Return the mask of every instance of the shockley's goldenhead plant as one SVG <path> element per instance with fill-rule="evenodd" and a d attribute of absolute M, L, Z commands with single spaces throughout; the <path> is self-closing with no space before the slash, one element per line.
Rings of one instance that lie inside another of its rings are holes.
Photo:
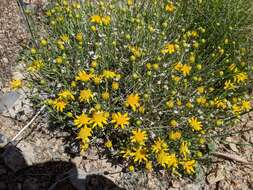
<path fill-rule="evenodd" d="M 91 146 L 95 145 L 103 150 L 103 155 L 120 160 L 120 164 L 131 171 L 136 170 L 168 170 L 175 174 L 193 175 L 196 171 L 198 160 L 208 153 L 206 145 L 210 139 L 210 134 L 218 133 L 221 129 L 236 123 L 241 115 L 251 110 L 249 90 L 252 80 L 252 56 L 249 32 L 250 19 L 249 10 L 250 2 L 246 0 L 177 0 L 173 1 L 163 0 L 124 0 L 71 2 L 66 0 L 58 0 L 48 4 L 40 21 L 37 25 L 37 40 L 39 47 L 32 42 L 28 49 L 22 54 L 22 59 L 25 63 L 28 74 L 25 83 L 33 90 L 33 99 L 38 106 L 46 104 L 51 119 L 60 128 L 69 130 L 80 144 L 80 151 L 86 151 Z M 20 80 L 11 81 L 14 89 L 21 86 Z"/>

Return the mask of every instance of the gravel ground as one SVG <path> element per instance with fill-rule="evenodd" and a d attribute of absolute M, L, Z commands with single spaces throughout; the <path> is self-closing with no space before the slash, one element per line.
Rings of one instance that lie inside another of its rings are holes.
<path fill-rule="evenodd" d="M 42 118 L 36 120 L 33 124 L 22 136 L 17 143 L 17 147 L 22 151 L 22 155 L 31 168 L 24 171 L 24 175 L 17 177 L 16 186 L 12 188 L 17 189 L 23 189 L 27 190 L 34 189 L 38 190 L 42 189 L 46 189 L 56 181 L 64 178 L 63 173 L 67 171 L 72 166 L 86 172 L 110 172 L 103 181 L 104 185 L 102 189 L 111 189 L 106 184 L 111 181 L 127 189 L 150 189 L 193 190 L 208 189 L 235 190 L 244 190 L 253 189 L 253 132 L 252 130 L 229 137 L 225 137 L 216 142 L 219 146 L 217 150 L 224 153 L 230 154 L 227 159 L 213 157 L 211 166 L 202 168 L 203 172 L 194 182 L 187 179 L 174 178 L 162 176 L 161 179 L 151 174 L 141 176 L 134 173 L 126 174 L 119 172 L 121 168 L 113 167 L 104 159 L 99 159 L 96 155 L 96 150 L 89 151 L 84 157 L 81 156 L 74 158 L 65 153 L 64 141 L 67 135 L 65 132 L 50 132 Z M 15 62 L 18 53 L 25 41 L 29 36 L 26 31 L 15 0 L 0 0 L 0 82 L 6 83 L 13 74 Z M 22 128 L 27 122 L 17 120 L 4 116 L 0 116 L 0 133 L 9 139 L 13 138 Z M 10 179 L 17 174 L 8 168 L 2 166 L 0 158 L 0 190 L 4 189 L 10 183 L 1 183 L 1 176 L 9 176 Z M 243 122 L 235 128 L 228 130 L 233 131 L 242 129 L 245 130 L 253 128 L 253 113 L 245 117 Z M 234 159 L 230 160 L 232 155 L 252 162 L 248 164 L 236 162 Z M 68 182 L 57 189 L 76 189 Z M 95 184 L 94 180 L 89 183 L 89 189 L 94 189 L 99 180 Z M 53 164 L 47 164 L 53 161 Z M 48 175 L 46 178 L 45 173 Z"/>
<path fill-rule="evenodd" d="M 26 31 L 22 18 L 18 9 L 17 2 L 14 0 L 1 0 L 0 3 L 0 83 L 3 85 L 7 83 L 11 76 L 11 72 L 15 63 L 18 53 L 28 36 L 29 36 Z M 0 85 L 1 88 L 1 84 Z"/>

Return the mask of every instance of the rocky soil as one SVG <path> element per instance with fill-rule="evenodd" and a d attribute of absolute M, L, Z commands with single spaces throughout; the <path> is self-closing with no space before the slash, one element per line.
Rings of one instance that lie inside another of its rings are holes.
<path fill-rule="evenodd" d="M 19 68 L 15 63 L 18 52 L 29 35 L 15 0 L 1 0 L 0 3 L 0 111 L 0 190 L 42 190 L 47 189 L 51 190 L 98 189 L 150 189 L 154 190 L 158 189 L 183 190 L 199 190 L 203 189 L 207 190 L 211 189 L 232 190 L 244 190 L 253 189 L 253 113 L 246 115 L 241 123 L 234 128 L 228 128 L 225 132 L 235 132 L 240 130 L 244 131 L 232 135 L 218 138 L 214 145 L 218 146 L 215 150 L 226 155 L 212 156 L 212 160 L 206 163 L 205 167 L 201 168 L 195 180 L 186 179 L 182 179 L 178 177 L 171 177 L 161 173 L 159 178 L 150 172 L 148 175 L 133 173 L 125 173 L 121 172 L 121 168 L 113 166 L 106 159 L 98 158 L 94 148 L 84 155 L 72 158 L 66 151 L 66 147 L 64 143 L 67 134 L 63 132 L 55 132 L 50 131 L 46 123 L 46 119 L 42 115 L 34 121 L 30 127 L 11 144 L 9 142 L 29 121 L 36 113 L 31 109 L 29 101 L 25 96 L 26 92 L 22 90 L 15 92 L 9 92 L 8 83 L 10 77 L 23 78 Z M 37 1 L 27 2 L 28 3 L 42 3 Z"/>

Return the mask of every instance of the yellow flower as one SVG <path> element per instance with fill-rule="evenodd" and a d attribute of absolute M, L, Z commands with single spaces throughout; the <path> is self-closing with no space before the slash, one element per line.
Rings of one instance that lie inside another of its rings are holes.
<path fill-rule="evenodd" d="M 229 81 L 225 81 L 225 84 L 224 89 L 227 90 L 234 90 L 235 88 L 234 82 L 233 84 L 231 81 L 232 80 L 227 80 Z"/>
<path fill-rule="evenodd" d="M 66 34 L 64 34 L 60 36 L 60 39 L 64 42 L 69 42 L 69 36 Z"/>
<path fill-rule="evenodd" d="M 132 106 L 130 107 L 134 110 L 132 111 L 136 111 L 136 108 L 140 106 L 139 102 L 140 98 L 138 94 L 131 93 L 133 94 L 130 94 L 127 98 L 125 103 L 127 107 L 130 106 Z"/>
<path fill-rule="evenodd" d="M 76 81 L 81 81 L 86 82 L 90 80 L 92 80 L 90 79 L 94 76 L 91 74 L 89 74 L 84 71 L 79 71 L 79 72 L 75 78 Z"/>
<path fill-rule="evenodd" d="M 90 21 L 93 23 L 100 24 L 102 24 L 102 20 L 101 16 L 97 15 L 94 15 L 90 17 Z"/>
<path fill-rule="evenodd" d="M 91 67 L 96 68 L 98 64 L 96 60 L 93 60 L 91 63 Z"/>
<path fill-rule="evenodd" d="M 197 92 L 200 94 L 204 93 L 204 87 L 202 86 L 197 88 Z"/>
<path fill-rule="evenodd" d="M 195 173 L 196 161 L 194 160 L 188 160 L 190 161 L 185 161 L 180 163 L 182 164 L 184 169 L 187 174 L 191 174 Z"/>
<path fill-rule="evenodd" d="M 84 33 L 80 32 L 78 33 L 77 33 L 75 37 L 77 41 L 81 42 L 82 40 L 83 42 L 83 34 Z"/>
<path fill-rule="evenodd" d="M 129 125 L 129 120 L 130 118 L 128 117 L 128 113 L 122 114 L 119 112 L 117 114 L 113 114 L 112 119 L 114 119 L 110 122 L 115 123 L 115 128 L 122 127 L 120 128 L 124 129 L 126 125 Z"/>
<path fill-rule="evenodd" d="M 174 4 L 172 3 L 174 2 L 169 2 L 166 6 L 165 8 L 167 12 L 171 13 L 174 12 L 175 8 Z"/>
<path fill-rule="evenodd" d="M 171 119 L 170 124 L 172 127 L 177 127 L 178 125 L 178 124 L 176 120 L 172 120 Z"/>
<path fill-rule="evenodd" d="M 164 151 L 160 151 L 157 155 L 156 159 L 157 159 L 158 164 L 164 167 L 165 168 L 169 161 L 170 155 L 170 154 Z"/>
<path fill-rule="evenodd" d="M 80 151 L 81 154 L 86 151 L 87 151 L 88 147 L 89 149 L 89 145 L 88 141 L 84 143 L 81 143 L 80 145 L 81 153 Z"/>
<path fill-rule="evenodd" d="M 129 149 L 125 149 L 127 150 L 123 150 L 119 153 L 123 154 L 123 158 L 127 158 L 132 157 L 133 154 L 131 150 Z"/>
<path fill-rule="evenodd" d="M 107 148 L 111 148 L 112 146 L 112 142 L 109 140 L 107 140 L 105 144 L 105 145 Z"/>
<path fill-rule="evenodd" d="M 117 76 L 115 72 L 108 70 L 104 70 L 103 72 L 103 76 L 108 79 L 112 79 L 116 77 Z"/>
<path fill-rule="evenodd" d="M 129 171 L 132 172 L 136 169 L 133 168 L 135 167 L 131 165 L 129 167 Z"/>
<path fill-rule="evenodd" d="M 236 74 L 234 77 L 234 82 L 239 83 L 246 81 L 248 78 L 248 74 L 244 72 L 243 72 Z"/>
<path fill-rule="evenodd" d="M 251 108 L 250 102 L 245 100 L 242 102 L 242 108 L 247 111 L 249 111 Z"/>
<path fill-rule="evenodd" d="M 134 162 L 138 162 L 139 164 L 143 161 L 147 161 L 147 154 L 145 149 L 141 147 L 138 147 L 140 148 L 134 150 L 134 152 L 132 152 L 132 154 L 134 158 Z"/>
<path fill-rule="evenodd" d="M 72 93 L 68 90 L 64 90 L 62 91 L 58 94 L 59 98 L 67 100 L 71 99 L 69 100 L 75 100 L 75 99 Z"/>
<path fill-rule="evenodd" d="M 165 169 L 165 167 L 172 168 L 173 173 L 174 171 L 178 166 L 178 160 L 175 154 L 170 154 L 166 152 L 162 151 L 160 152 L 159 153 L 156 158 L 159 165 L 163 166 Z"/>
<path fill-rule="evenodd" d="M 175 131 L 171 131 L 169 134 L 169 139 L 173 141 L 176 141 L 180 139 L 181 137 L 181 132 L 179 131 L 173 132 Z"/>
<path fill-rule="evenodd" d="M 55 110 L 59 112 L 63 112 L 63 111 L 65 108 L 67 104 L 66 102 L 60 99 L 57 99 L 53 101 L 53 106 Z"/>
<path fill-rule="evenodd" d="M 107 101 L 108 99 L 109 101 L 110 95 L 107 91 L 106 91 L 102 93 L 102 99 Z"/>
<path fill-rule="evenodd" d="M 86 127 L 81 128 L 77 136 L 77 139 L 81 139 L 84 144 L 88 142 L 89 142 L 89 137 L 93 136 L 92 135 L 92 129 L 85 126 Z"/>
<path fill-rule="evenodd" d="M 95 76 L 94 75 L 93 80 L 96 85 L 99 85 L 102 81 L 102 77 L 100 76 Z"/>
<path fill-rule="evenodd" d="M 71 86 L 72 88 L 76 87 L 76 82 L 74 81 L 71 82 Z"/>
<path fill-rule="evenodd" d="M 46 46 L 48 43 L 48 42 L 46 39 L 42 39 L 40 42 L 40 43 L 42 46 Z"/>
<path fill-rule="evenodd" d="M 202 125 L 200 121 L 197 121 L 199 120 L 195 117 L 191 117 L 193 118 L 188 119 L 188 123 L 189 123 L 191 128 L 192 128 L 193 131 L 198 131 L 202 130 Z"/>
<path fill-rule="evenodd" d="M 119 88 L 119 83 L 117 82 L 113 82 L 112 85 L 112 89 L 114 90 L 118 90 Z"/>
<path fill-rule="evenodd" d="M 32 54 L 36 54 L 37 51 L 36 48 L 31 48 L 30 50 Z"/>
<path fill-rule="evenodd" d="M 198 104 L 203 105 L 206 103 L 206 98 L 202 96 L 201 96 L 196 99 L 196 100 Z"/>
<path fill-rule="evenodd" d="M 108 25 L 110 24 L 111 20 L 110 16 L 106 16 L 102 17 L 102 23 L 107 26 Z"/>
<path fill-rule="evenodd" d="M 133 4 L 133 0 L 127 0 L 127 2 L 128 6 L 134 5 Z"/>
<path fill-rule="evenodd" d="M 195 54 L 191 54 L 189 58 L 189 63 L 193 64 L 194 62 L 195 64 L 196 58 Z"/>
<path fill-rule="evenodd" d="M 233 113 L 238 114 L 241 112 L 241 107 L 235 104 L 233 106 L 232 104 L 232 109 Z"/>
<path fill-rule="evenodd" d="M 170 109 L 172 109 L 174 106 L 174 101 L 172 100 L 168 100 L 170 101 L 166 102 L 166 106 Z"/>
<path fill-rule="evenodd" d="M 80 116 L 76 116 L 76 119 L 74 121 L 74 125 L 75 125 L 79 128 L 83 126 L 86 127 L 87 127 L 87 125 L 91 123 L 91 119 L 85 114 L 83 112 Z"/>
<path fill-rule="evenodd" d="M 180 154 L 181 154 L 186 158 L 190 153 L 190 151 L 188 147 L 189 143 L 185 141 L 183 141 L 180 146 Z"/>
<path fill-rule="evenodd" d="M 163 48 L 161 52 L 164 54 L 169 53 L 167 54 L 172 54 L 176 52 L 176 49 L 175 44 L 173 44 L 167 43 L 165 46 L 164 50 Z"/>
<path fill-rule="evenodd" d="M 14 90 L 18 89 L 22 87 L 22 81 L 19 79 L 15 79 L 11 81 L 11 88 Z"/>
<path fill-rule="evenodd" d="M 43 61 L 41 60 L 35 60 L 32 62 L 33 63 L 29 65 L 27 69 L 28 71 L 33 72 L 39 71 L 44 65 Z"/>
<path fill-rule="evenodd" d="M 152 161 L 147 161 L 145 166 L 146 170 L 150 171 L 154 168 L 153 167 Z"/>
<path fill-rule="evenodd" d="M 145 109 L 144 106 L 140 106 L 139 108 L 139 112 L 143 114 L 145 113 Z"/>
<path fill-rule="evenodd" d="M 192 37 L 198 37 L 198 32 L 196 31 L 192 31 L 191 34 Z"/>
<path fill-rule="evenodd" d="M 166 142 L 163 141 L 165 140 L 163 140 L 158 137 L 158 139 L 153 142 L 155 143 L 151 146 L 152 152 L 157 153 L 161 152 L 159 151 L 164 151 L 168 149 L 168 146 Z"/>
<path fill-rule="evenodd" d="M 55 60 L 56 63 L 58 64 L 62 64 L 63 63 L 63 59 L 62 56 L 58 56 Z"/>
<path fill-rule="evenodd" d="M 141 49 L 137 47 L 131 46 L 129 46 L 130 51 L 132 52 L 134 56 L 138 58 L 141 57 L 142 53 L 141 54 Z"/>
<path fill-rule="evenodd" d="M 180 69 L 184 76 L 185 76 L 189 75 L 192 67 L 186 64 L 183 64 L 181 68 L 182 69 Z"/>
<path fill-rule="evenodd" d="M 191 102 L 187 102 L 186 105 L 187 108 L 193 108 L 193 104 Z"/>
<path fill-rule="evenodd" d="M 96 32 L 97 28 L 95 26 L 91 26 L 91 30 L 94 32 Z"/>
<path fill-rule="evenodd" d="M 174 171 L 178 166 L 178 160 L 175 154 L 170 154 L 167 159 L 167 166 L 168 168 L 172 168 L 173 173 Z"/>
<path fill-rule="evenodd" d="M 93 125 L 92 127 L 94 127 L 98 126 L 102 128 L 104 127 L 104 125 L 108 124 L 107 121 L 108 116 L 107 116 L 106 112 L 102 111 L 98 111 L 93 113 L 91 121 L 92 121 Z"/>
<path fill-rule="evenodd" d="M 66 48 L 64 46 L 64 42 L 61 40 L 57 40 L 57 44 L 59 49 L 64 50 Z"/>
<path fill-rule="evenodd" d="M 135 130 L 132 131 L 131 142 L 137 143 L 141 145 L 144 145 L 147 138 L 147 136 L 146 131 L 143 131 L 139 129 Z"/>
<path fill-rule="evenodd" d="M 81 91 L 80 94 L 79 98 L 81 102 L 88 102 L 89 103 L 91 98 L 92 100 L 93 98 L 93 94 L 91 90 L 89 89 L 85 89 Z"/>
<path fill-rule="evenodd" d="M 180 71 L 183 65 L 181 62 L 177 62 L 174 67 L 175 70 Z"/>
<path fill-rule="evenodd" d="M 220 108 L 225 109 L 227 107 L 227 103 L 226 99 L 220 100 L 217 98 L 215 98 L 214 103 L 217 108 Z"/>

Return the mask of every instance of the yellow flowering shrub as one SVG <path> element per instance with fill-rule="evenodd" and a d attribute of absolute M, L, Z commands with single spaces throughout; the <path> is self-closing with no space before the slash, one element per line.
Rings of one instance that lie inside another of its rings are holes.
<path fill-rule="evenodd" d="M 219 133 L 222 128 L 233 125 L 240 116 L 251 110 L 251 98 L 248 90 L 252 82 L 252 60 L 249 34 L 250 16 L 246 5 L 251 4 L 246 0 L 195 0 L 191 1 L 177 0 L 149 0 L 89 1 L 81 3 L 64 0 L 59 0 L 48 4 L 36 32 L 36 36 L 40 36 L 40 26 L 45 32 L 45 36 L 37 39 L 38 47 L 33 41 L 23 55 L 28 73 L 26 80 L 34 90 L 33 100 L 38 107 L 46 103 L 50 120 L 61 129 L 69 131 L 73 141 L 79 143 L 80 151 L 84 151 L 95 144 L 107 156 L 121 161 L 118 163 L 130 171 L 139 170 L 167 170 L 173 173 L 189 175 L 195 174 L 198 161 L 201 156 L 208 156 L 209 151 L 206 145 L 211 139 L 211 134 Z M 22 84 L 18 81 L 13 81 L 12 85 L 15 89 Z"/>

